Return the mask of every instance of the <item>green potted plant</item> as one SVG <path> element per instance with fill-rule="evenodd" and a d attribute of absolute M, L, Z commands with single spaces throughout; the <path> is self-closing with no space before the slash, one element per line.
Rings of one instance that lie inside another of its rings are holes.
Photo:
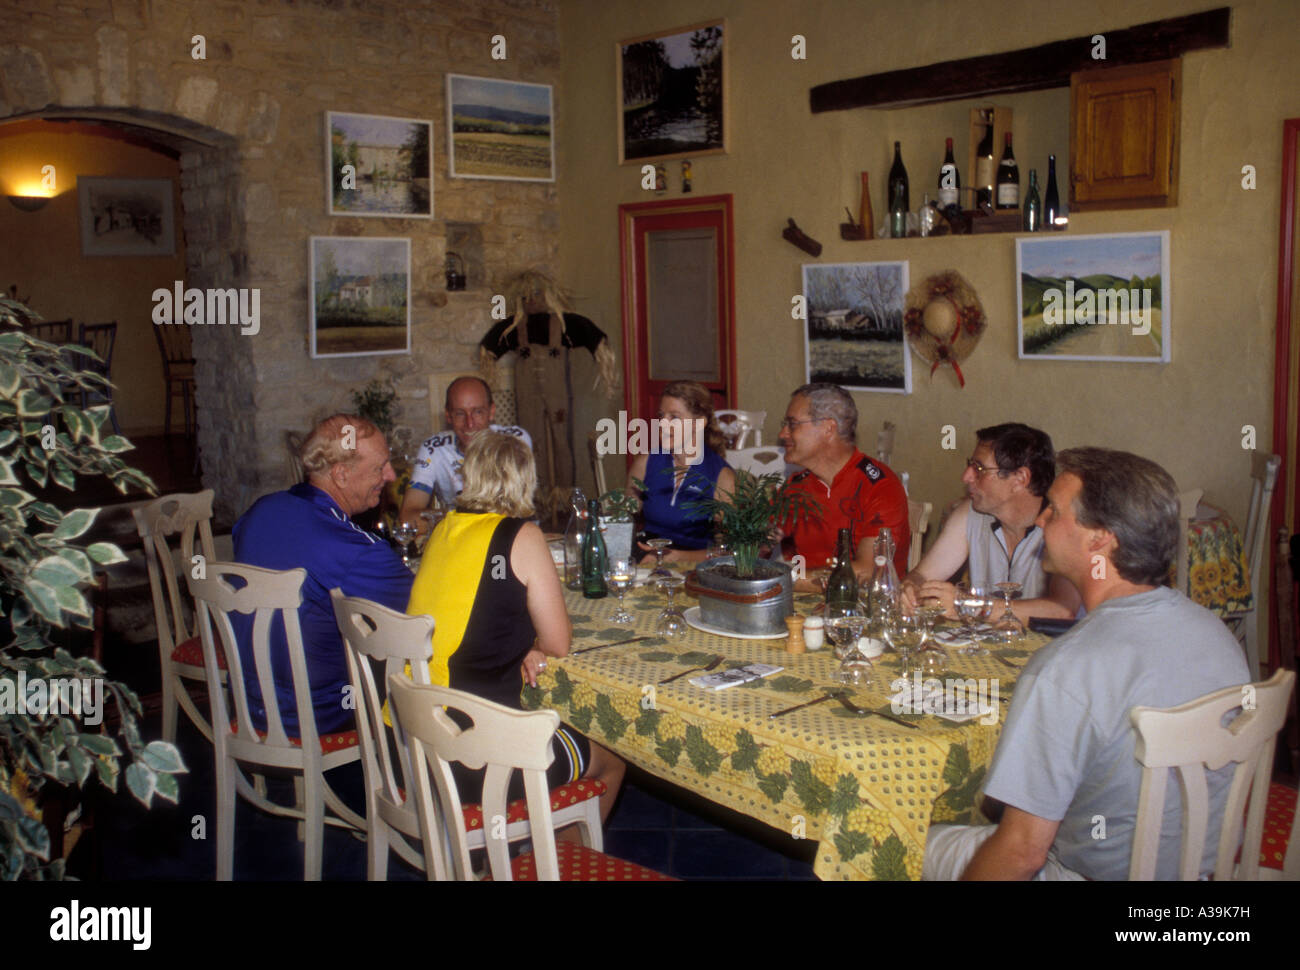
<path fill-rule="evenodd" d="M 398 395 L 390 380 L 373 379 L 359 391 L 351 391 L 352 404 L 356 414 L 373 422 L 388 440 L 392 434 L 395 424 L 395 406 Z"/>
<path fill-rule="evenodd" d="M 112 791 L 117 790 L 125 745 L 132 757 L 124 772 L 127 789 L 147 807 L 155 794 L 175 803 L 178 793 L 177 774 L 187 771 L 174 744 L 143 740 L 139 730 L 140 702 L 129 687 L 107 678 L 103 667 L 91 658 L 75 657 L 52 641 L 55 629 L 92 627 L 92 609 L 86 593 L 96 567 L 125 561 L 121 550 L 107 542 L 78 543 L 93 524 L 99 509 L 61 510 L 31 494 L 23 485 L 40 490 L 52 484 L 72 492 L 78 476 L 105 475 L 123 494 L 133 485 L 153 491 L 153 482 L 116 456 L 132 447 L 124 437 L 103 434 L 109 405 L 82 409 L 73 403 L 82 388 L 102 393 L 109 383 L 100 375 L 75 369 L 61 349 L 15 330 L 0 331 L 0 561 L 0 880 L 63 878 L 64 860 L 51 858 L 51 840 L 39 809 L 47 785 L 84 789 L 92 776 Z M 0 296 L 0 325 L 15 326 L 39 317 L 19 302 Z M 111 697 L 119 713 L 115 737 L 107 732 L 102 700 Z M 100 700 L 90 704 L 73 682 Z"/>
<path fill-rule="evenodd" d="M 784 617 L 793 613 L 793 582 L 790 565 L 760 558 L 761 547 L 769 542 L 778 523 L 821 514 L 821 507 L 804 492 L 790 490 L 780 474 L 757 476 L 743 470 L 736 470 L 734 491 L 724 499 L 708 498 L 689 503 L 685 508 L 709 514 L 717 522 L 717 529 L 732 551 L 732 555 L 702 562 L 688 579 L 688 590 L 700 597 L 701 618 L 704 622 L 739 634 L 776 634 L 784 631 Z"/>
<path fill-rule="evenodd" d="M 601 513 L 600 522 L 606 545 L 607 552 L 611 560 L 631 557 L 635 527 L 634 518 L 640 507 L 635 494 L 623 488 L 615 488 L 603 494 L 599 499 Z"/>

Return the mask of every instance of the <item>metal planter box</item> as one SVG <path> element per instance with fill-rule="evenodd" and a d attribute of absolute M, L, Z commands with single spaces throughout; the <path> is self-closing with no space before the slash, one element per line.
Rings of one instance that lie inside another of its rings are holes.
<path fill-rule="evenodd" d="M 718 567 L 727 566 L 734 568 L 734 557 L 726 556 L 705 560 L 687 577 L 686 590 L 699 598 L 701 620 L 706 624 L 739 634 L 776 636 L 787 632 L 783 619 L 793 613 L 793 581 L 789 564 L 758 560 L 755 579 L 741 579 L 722 573 Z"/>

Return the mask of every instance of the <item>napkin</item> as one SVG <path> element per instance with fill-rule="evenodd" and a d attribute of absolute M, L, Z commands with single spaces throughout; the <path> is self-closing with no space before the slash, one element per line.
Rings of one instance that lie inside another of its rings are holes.
<path fill-rule="evenodd" d="M 690 683 L 708 690 L 722 690 L 769 676 L 783 670 L 782 666 L 758 663 L 754 663 L 746 666 L 734 668 L 726 671 L 711 673 L 690 679 Z"/>

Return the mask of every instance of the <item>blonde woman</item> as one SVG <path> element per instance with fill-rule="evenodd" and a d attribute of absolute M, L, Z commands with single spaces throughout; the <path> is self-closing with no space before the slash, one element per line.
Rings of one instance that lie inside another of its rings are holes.
<path fill-rule="evenodd" d="M 642 501 L 646 538 L 667 538 L 673 543 L 664 556 L 664 561 L 703 561 L 714 529 L 709 515 L 686 507 L 692 502 L 710 498 L 728 501 L 735 487 L 735 474 L 724 458 L 725 440 L 715 421 L 711 394 L 703 385 L 692 381 L 676 381 L 665 386 L 659 403 L 660 439 L 653 453 L 636 456 L 629 468 L 628 489 L 634 491 L 633 478 L 645 483 Z"/>
<path fill-rule="evenodd" d="M 555 566 L 540 528 L 533 521 L 537 475 L 532 451 L 520 438 L 486 431 L 474 437 L 466 449 L 462 473 L 464 485 L 454 509 L 434 529 L 425 548 L 408 607 L 408 614 L 431 614 L 436 621 L 430 670 L 432 683 L 462 690 L 520 710 L 521 674 L 533 686 L 548 657 L 567 656 L 572 630 Z M 626 767 L 620 759 L 570 728 L 562 725 L 554 738 L 555 758 L 547 777 L 552 788 L 584 777 L 603 781 L 609 790 L 600 798 L 602 820 L 612 808 Z M 483 773 L 462 769 L 457 778 L 465 800 L 479 800 Z M 521 778 L 517 773 L 512 782 L 511 798 L 523 797 Z"/>

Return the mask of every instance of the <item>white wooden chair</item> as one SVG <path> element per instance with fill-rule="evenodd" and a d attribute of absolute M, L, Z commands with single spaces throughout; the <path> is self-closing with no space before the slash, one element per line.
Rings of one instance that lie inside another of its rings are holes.
<path fill-rule="evenodd" d="M 603 458 L 598 447 L 599 434 L 594 431 L 589 431 L 587 437 L 587 448 L 592 470 L 594 483 L 597 490 L 597 496 L 602 496 L 609 491 L 606 474 L 603 463 Z"/>
<path fill-rule="evenodd" d="M 769 446 L 726 450 L 726 461 L 736 471 L 744 470 L 754 475 L 759 476 L 775 473 L 785 476 L 786 468 L 783 448 L 779 446 Z"/>
<path fill-rule="evenodd" d="M 508 819 L 507 788 L 513 770 L 523 774 L 528 814 L 533 823 L 532 850 L 509 859 L 508 838 L 497 836 L 487 824 L 486 853 L 492 879 L 509 881 L 606 880 L 631 881 L 664 879 L 663 875 L 579 844 L 555 839 L 551 797 L 546 784 L 546 771 L 553 759 L 552 739 L 560 719 L 554 710 L 518 711 L 455 689 L 413 683 L 407 676 L 389 676 L 389 693 L 399 722 L 406 733 L 422 839 L 434 864 L 426 868 L 429 878 L 443 880 L 449 877 L 439 829 L 450 835 L 453 879 L 464 881 L 475 879 L 470 863 L 471 844 L 451 763 L 455 761 L 474 769 L 486 767 L 481 806 L 483 819 Z M 444 710 L 444 706 L 468 714 L 473 727 L 461 730 Z M 436 800 L 429 781 L 432 772 L 437 790 Z M 436 804 L 447 805 L 450 811 L 438 812 Z"/>
<path fill-rule="evenodd" d="M 896 434 L 896 425 L 892 422 L 886 420 L 877 436 L 876 459 L 887 465 L 891 466 Z"/>
<path fill-rule="evenodd" d="M 417 869 L 426 869 L 425 857 L 408 840 L 420 841 L 419 819 L 413 801 L 412 777 L 405 735 L 395 720 L 390 728 L 385 721 L 379 690 L 389 676 L 409 671 L 414 683 L 429 684 L 428 662 L 432 653 L 433 617 L 403 615 L 366 599 L 345 597 L 338 588 L 331 591 L 335 614 L 343 637 L 356 704 L 357 724 L 365 776 L 368 849 L 368 880 L 386 879 L 389 848 Z M 608 789 L 601 781 L 587 781 L 580 791 L 575 784 L 552 791 L 553 823 L 559 828 L 576 823 L 585 844 L 599 851 L 604 847 L 598 797 Z M 525 804 L 512 802 L 507 808 L 506 841 L 515 841 L 532 835 Z M 467 826 L 470 849 L 485 847 L 487 834 L 480 820 L 484 817 L 480 806 L 470 805 Z M 392 760 L 392 751 L 397 750 L 397 764 Z M 395 744 L 389 745 L 389 730 Z M 569 799 L 587 796 L 573 803 Z"/>
<path fill-rule="evenodd" d="M 187 618 L 183 605 L 175 550 L 169 547 L 168 537 L 177 537 L 181 568 L 188 572 L 197 549 L 207 563 L 216 559 L 211 528 L 213 490 L 209 489 L 194 494 L 180 493 L 164 496 L 131 509 L 144 549 L 159 645 L 162 694 L 163 739 L 174 744 L 176 736 L 178 704 L 208 741 L 212 741 L 212 729 L 189 692 L 185 682 L 205 683 L 204 659 L 196 625 Z M 219 654 L 219 683 L 226 684 L 224 657 Z"/>
<path fill-rule="evenodd" d="M 1163 816 L 1168 768 L 1177 770 L 1183 800 L 1179 879 L 1198 879 L 1207 836 L 1209 801 L 1206 772 L 1235 764 L 1220 831 L 1212 834 L 1218 843 L 1214 879 L 1258 879 L 1260 846 L 1276 737 L 1285 719 L 1287 703 L 1295 681 L 1295 672 L 1280 670 L 1266 682 L 1227 688 L 1167 710 L 1136 706 L 1129 714 L 1137 735 L 1136 756 L 1143 768 L 1129 874 L 1130 880 L 1150 880 L 1155 877 Z M 1221 722 L 1226 714 L 1243 706 L 1243 701 L 1254 703 L 1252 709 L 1245 709 L 1225 728 Z M 1243 814 L 1246 820 L 1240 865 L 1234 862 Z M 1244 811 L 1249 794 L 1249 812 Z"/>
<path fill-rule="evenodd" d="M 1273 494 L 1281 461 L 1278 455 L 1252 452 L 1252 491 L 1243 539 L 1248 564 L 1252 604 L 1251 609 L 1229 615 L 1225 620 L 1243 647 L 1253 677 L 1258 677 L 1261 661 L 1267 660 L 1267 623 L 1261 632 L 1259 620 L 1260 614 L 1259 604 L 1263 591 L 1268 585 L 1265 550 L 1270 538 L 1270 514 Z"/>
<path fill-rule="evenodd" d="M 927 502 L 923 503 L 908 499 L 908 504 L 911 539 L 909 550 L 907 567 L 909 573 L 917 567 L 922 556 L 922 549 L 924 537 L 928 529 L 929 519 L 933 509 L 932 503 Z"/>
<path fill-rule="evenodd" d="M 766 411 L 750 411 L 731 409 L 715 410 L 715 416 L 719 429 L 727 440 L 726 448 L 731 449 L 744 449 L 747 445 L 750 433 L 753 432 L 753 446 L 761 446 L 762 431 L 766 416 Z"/>
<path fill-rule="evenodd" d="M 1203 494 L 1203 489 L 1193 489 L 1179 494 L 1179 531 L 1176 558 L 1176 588 L 1185 595 L 1190 594 L 1188 557 L 1189 551 L 1189 528 L 1190 520 L 1195 518 L 1198 505 Z"/>
<path fill-rule="evenodd" d="M 321 737 L 317 731 L 298 616 L 306 570 L 300 568 L 281 572 L 234 563 L 208 562 L 202 579 L 188 573 L 189 588 L 195 599 L 213 719 L 217 790 L 217 880 L 231 880 L 233 871 L 235 792 L 270 814 L 300 819 L 299 837 L 304 843 L 304 879 L 320 880 L 324 823 L 364 831 L 366 821 L 346 806 L 325 781 L 324 772 L 359 759 L 358 732 L 352 730 Z M 276 697 L 271 658 L 270 630 L 283 624 L 301 736 L 291 738 L 285 730 Z M 249 785 L 236 763 L 241 762 L 295 771 L 296 804 L 292 808 L 277 804 Z M 228 712 L 226 698 L 216 677 L 218 650 L 214 624 L 223 643 L 239 643 L 230 620 L 231 613 L 253 614 L 252 643 L 247 645 L 254 666 L 246 672 L 240 649 L 225 651 L 234 718 Z M 255 677 L 264 700 L 266 731 L 257 730 L 251 717 L 246 685 Z M 238 589 L 229 580 L 236 579 L 242 584 Z M 327 817 L 326 807 L 336 814 Z"/>

